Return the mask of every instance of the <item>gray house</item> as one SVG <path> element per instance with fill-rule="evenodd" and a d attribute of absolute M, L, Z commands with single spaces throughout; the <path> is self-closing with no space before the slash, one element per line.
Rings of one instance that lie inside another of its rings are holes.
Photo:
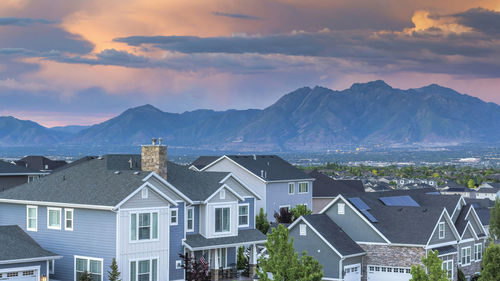
<path fill-rule="evenodd" d="M 257 202 L 256 207 L 257 212 L 261 207 L 267 212 L 268 220 L 274 220 L 273 216 L 275 212 L 279 212 L 281 208 L 292 208 L 298 205 L 305 205 L 312 210 L 312 204 L 313 184 L 314 178 L 304 172 L 278 156 L 274 155 L 225 155 L 220 157 L 210 156 L 203 156 L 198 158 L 191 164 L 190 169 L 197 171 L 208 171 L 229 172 L 243 182 L 251 189 L 255 191 L 262 199 Z"/>
<path fill-rule="evenodd" d="M 318 227 L 316 223 L 306 222 L 312 220 L 308 217 L 301 219 L 308 229 L 315 229 L 319 233 L 338 233 L 345 234 L 360 246 L 363 252 L 359 276 L 347 271 L 340 263 L 329 263 L 327 258 L 317 256 L 325 269 L 325 280 L 345 280 L 347 275 L 349 280 L 390 281 L 407 281 L 411 279 L 411 265 L 421 264 L 421 260 L 430 250 L 437 250 L 450 279 L 456 280 L 458 265 L 468 277 L 479 271 L 486 238 L 486 232 L 472 204 L 467 204 L 461 195 L 436 195 L 435 189 L 418 189 L 416 190 L 401 190 L 340 195 L 330 202 L 320 213 L 324 216 L 322 222 L 327 217 L 333 222 Z M 312 237 L 305 240 L 295 231 L 300 222 L 290 227 L 294 238 L 298 240 L 313 241 Z M 314 246 L 322 251 L 330 246 L 323 240 L 322 248 Z M 331 254 L 331 260 L 339 259 L 337 254 Z M 332 273 L 330 267 L 337 267 Z M 341 271 L 343 276 L 334 274 Z M 300 251 L 301 243 L 297 243 Z M 338 250 L 340 246 L 332 246 Z M 311 256 L 317 254 L 308 252 Z"/>
<path fill-rule="evenodd" d="M 5 161 L 0 160 L 0 191 L 1 191 L 29 182 L 31 182 L 46 174 L 48 174 L 37 170 L 33 169 L 22 166 L 15 165 Z"/>

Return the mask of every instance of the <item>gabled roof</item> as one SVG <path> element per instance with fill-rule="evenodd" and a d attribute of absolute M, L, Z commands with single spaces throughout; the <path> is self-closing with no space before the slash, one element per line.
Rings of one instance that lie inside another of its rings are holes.
<path fill-rule="evenodd" d="M 44 249 L 17 225 L 12 225 L 10 226 L 0 226 L 0 244 L 2 245 L 0 248 L 0 264 L 20 262 L 24 260 L 48 260 L 61 258 L 57 255 Z"/>
<path fill-rule="evenodd" d="M 229 159 L 234 162 L 243 167 L 256 176 L 265 181 L 283 181 L 290 180 L 311 179 L 311 177 L 301 170 L 276 155 L 225 155 L 218 158 L 209 164 L 201 168 L 204 170 L 224 158 Z M 198 161 L 198 158 L 194 163 L 198 163 L 205 161 L 207 158 Z"/>
<path fill-rule="evenodd" d="M 16 161 L 14 161 L 17 165 L 21 166 L 40 171 L 45 170 L 54 170 L 63 166 L 67 164 L 67 162 L 62 160 L 52 160 L 47 158 L 43 156 L 27 156 L 23 158 Z"/>
<path fill-rule="evenodd" d="M 455 222 L 455 226 L 460 236 L 462 236 L 465 229 L 467 225 L 468 221 L 466 218 L 466 216 L 472 207 L 473 206 L 469 203 L 462 207 L 462 208 Z"/>
<path fill-rule="evenodd" d="M 24 167 L 25 166 L 20 166 L 6 162 L 7 161 L 0 160 L 0 176 L 5 175 L 39 175 L 44 174 L 40 172 L 40 171 Z"/>
<path fill-rule="evenodd" d="M 495 194 L 499 192 L 500 190 L 500 188 L 498 187 L 493 187 L 491 188 L 481 188 L 478 190 L 475 191 L 478 193 L 482 193 Z"/>
<path fill-rule="evenodd" d="M 220 158 L 220 156 L 199 156 L 195 161 L 191 163 L 191 166 L 193 166 L 197 169 L 200 170 L 206 166 L 210 164 L 216 160 Z"/>
<path fill-rule="evenodd" d="M 363 249 L 355 242 L 334 222 L 325 214 L 315 214 L 311 215 L 306 215 L 301 218 L 321 236 L 329 244 L 343 257 L 348 256 L 365 253 Z M 290 228 L 294 227 L 295 225 L 299 224 L 299 222 L 291 225 Z"/>
<path fill-rule="evenodd" d="M 365 192 L 363 184 L 361 180 L 335 180 L 324 174 L 317 171 L 318 170 L 308 171 L 308 176 L 315 178 L 313 192 L 313 197 L 335 197 L 340 194 L 344 194 L 360 192 Z"/>

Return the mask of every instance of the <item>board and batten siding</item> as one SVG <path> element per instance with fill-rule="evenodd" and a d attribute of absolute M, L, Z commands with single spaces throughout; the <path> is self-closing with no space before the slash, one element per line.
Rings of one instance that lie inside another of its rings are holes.
<path fill-rule="evenodd" d="M 38 243 L 45 249 L 63 257 L 55 261 L 55 274 L 50 277 L 54 279 L 69 281 L 74 280 L 74 255 L 90 257 L 103 259 L 103 281 L 108 280 L 106 273 L 112 261 L 116 254 L 116 214 L 110 211 L 106 211 L 74 208 L 74 231 L 68 231 L 64 230 L 64 218 L 65 220 L 64 208 L 62 208 L 62 230 L 47 229 L 47 207 L 43 206 L 38 206 L 38 231 L 26 231 L 27 222 L 26 205 L 22 204 L 10 204 L 2 203 L 0 206 L 0 225 L 18 225 L 25 231 Z"/>

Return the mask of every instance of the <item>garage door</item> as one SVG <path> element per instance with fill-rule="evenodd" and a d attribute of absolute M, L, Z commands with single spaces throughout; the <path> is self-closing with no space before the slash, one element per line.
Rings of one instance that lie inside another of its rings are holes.
<path fill-rule="evenodd" d="M 345 266 L 344 269 L 345 274 L 344 277 L 344 281 L 360 281 L 361 279 L 361 265 L 359 264 L 355 264 L 357 265 Z"/>
<path fill-rule="evenodd" d="M 389 280 L 394 281 L 409 281 L 411 278 L 411 268 L 399 267 L 380 266 L 368 265 L 367 268 L 367 281 L 385 281 Z"/>
<path fill-rule="evenodd" d="M 8 269 L 10 270 L 5 269 L 5 270 L 0 271 L 0 280 L 19 281 L 38 281 L 38 270 L 36 269 Z"/>

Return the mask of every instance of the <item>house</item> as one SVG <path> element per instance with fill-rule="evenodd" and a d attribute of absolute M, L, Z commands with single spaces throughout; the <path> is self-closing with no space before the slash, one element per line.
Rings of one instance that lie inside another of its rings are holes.
<path fill-rule="evenodd" d="M 373 182 L 369 181 L 364 184 L 366 192 L 375 192 L 388 191 L 394 189 L 389 184 L 382 182 Z"/>
<path fill-rule="evenodd" d="M 440 190 L 441 194 L 448 195 L 460 195 L 467 198 L 476 198 L 477 193 L 475 189 L 471 189 L 454 182 L 449 182 L 437 188 Z"/>
<path fill-rule="evenodd" d="M 28 168 L 20 166 L 15 165 L 5 161 L 0 160 L 0 191 L 1 191 L 23 184 L 27 182 L 31 182 L 46 174 L 42 172 Z"/>
<path fill-rule="evenodd" d="M 202 156 L 197 159 L 191 164 L 190 169 L 197 171 L 207 171 L 230 172 L 234 176 L 239 179 L 258 194 L 263 199 L 256 203 L 256 210 L 263 208 L 267 215 L 269 220 L 273 220 L 274 212 L 278 212 L 283 208 L 291 209 L 297 205 L 306 205 L 310 209 L 312 208 L 313 178 L 304 172 L 278 156 L 274 155 L 225 155 L 220 157 L 208 156 Z"/>
<path fill-rule="evenodd" d="M 397 190 L 381 192 L 371 192 L 343 195 L 339 195 L 319 213 L 327 216 L 335 225 L 329 223 L 330 230 L 317 230 L 314 224 L 306 225 L 306 231 L 314 229 L 321 233 L 344 233 L 361 247 L 365 254 L 359 264 L 360 276 L 349 274 L 349 280 L 392 281 L 407 281 L 411 279 L 411 265 L 421 265 L 421 260 L 430 250 L 437 250 L 451 279 L 457 280 L 457 265 L 463 270 L 466 276 L 470 276 L 479 271 L 486 240 L 486 232 L 473 206 L 458 195 L 436 195 L 435 189 L 417 189 L 415 190 Z M 344 276 L 329 276 L 327 280 L 346 280 L 347 269 L 340 263 L 323 263 L 324 268 L 337 267 L 333 272 L 343 272 Z M 295 234 L 294 228 L 300 228 L 300 222 L 290 227 L 296 244 L 306 243 L 313 238 Z M 324 248 L 329 247 L 323 238 L 320 242 Z M 321 253 L 323 248 L 319 248 Z"/>
<path fill-rule="evenodd" d="M 204 257 L 212 271 L 212 278 L 217 281 L 219 268 L 228 268 L 236 263 L 236 247 L 245 246 L 250 248 L 251 254 L 250 264 L 253 271 L 256 267 L 256 246 L 265 243 L 266 237 L 255 228 L 255 204 L 261 197 L 228 172 L 203 172 L 195 171 L 168 161 L 166 146 L 153 142 L 153 144 L 142 146 L 140 155 L 131 154 L 107 155 L 100 157 L 86 157 L 77 163 L 32 182 L 0 192 L 0 225 L 16 225 L 26 232 L 42 247 L 61 256 L 53 265 L 53 273 L 50 277 L 59 280 L 77 280 L 85 270 L 90 272 L 95 280 L 107 280 L 106 272 L 115 257 L 124 281 L 158 281 L 185 280 L 185 274 L 179 254 L 187 253 L 198 258 Z"/>
<path fill-rule="evenodd" d="M 340 194 L 344 194 L 361 192 L 365 191 L 362 181 L 358 180 L 335 180 L 324 174 L 319 172 L 316 169 L 311 171 L 307 172 L 309 176 L 315 179 L 314 183 L 312 208 L 313 213 L 317 213 L 321 210 L 333 199 Z"/>
<path fill-rule="evenodd" d="M 43 156 L 25 156 L 25 157 L 15 161 L 12 161 L 17 165 L 22 166 L 33 170 L 37 170 L 43 172 L 50 172 L 59 168 L 67 164 L 67 162 L 63 160 L 52 160 L 47 158 Z"/>
<path fill-rule="evenodd" d="M 494 206 L 495 202 L 488 199 L 477 199 L 463 198 L 465 199 L 467 203 L 472 205 L 485 229 L 487 237 L 488 235 L 489 237 L 489 227 L 491 215 L 491 210 Z"/>
<path fill-rule="evenodd" d="M 475 192 L 476 197 L 474 198 L 481 199 L 488 199 L 494 201 L 498 198 L 500 197 L 500 187 L 493 187 L 489 188 L 480 188 L 477 190 Z"/>
<path fill-rule="evenodd" d="M 12 225 L 8 226 L 0 226 L 0 255 L 0 280 L 17 281 L 39 281 L 43 277 L 48 277 L 49 272 L 53 269 L 53 262 L 61 257 L 51 252 L 44 249 L 37 243 L 17 225 Z"/>

